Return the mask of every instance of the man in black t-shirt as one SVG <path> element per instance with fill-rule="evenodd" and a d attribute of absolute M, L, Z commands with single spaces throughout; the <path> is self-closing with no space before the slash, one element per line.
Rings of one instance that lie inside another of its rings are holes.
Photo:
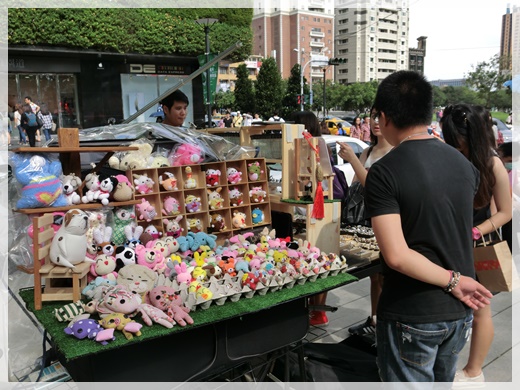
<path fill-rule="evenodd" d="M 490 292 L 474 280 L 472 229 L 473 198 L 479 183 L 479 173 L 460 152 L 428 134 L 427 128 L 432 116 L 432 87 L 420 74 L 409 71 L 399 71 L 385 78 L 379 86 L 374 105 L 382 134 L 395 148 L 373 165 L 368 173 L 365 190 L 365 203 L 381 252 L 384 283 L 378 306 L 376 332 L 379 368 L 382 381 L 437 382 L 452 382 L 455 374 L 457 357 L 469 335 L 472 321 L 472 310 L 489 304 Z"/>

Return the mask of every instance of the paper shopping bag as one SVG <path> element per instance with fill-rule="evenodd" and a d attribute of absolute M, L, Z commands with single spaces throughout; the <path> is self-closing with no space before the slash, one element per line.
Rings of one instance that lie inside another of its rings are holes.
<path fill-rule="evenodd" d="M 513 278 L 513 272 L 516 273 L 516 269 L 513 265 L 512 260 L 512 255 L 506 241 L 498 241 L 495 243 L 484 243 L 474 248 L 474 263 L 477 277 L 479 282 L 492 292 L 510 292 L 513 288 L 513 279 L 517 278 L 517 275 Z"/>

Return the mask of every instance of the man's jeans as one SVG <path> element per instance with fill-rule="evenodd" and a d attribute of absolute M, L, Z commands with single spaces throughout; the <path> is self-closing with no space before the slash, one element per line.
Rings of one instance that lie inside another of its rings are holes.
<path fill-rule="evenodd" d="M 452 382 L 455 374 L 458 356 L 469 337 L 473 319 L 472 314 L 467 317 L 459 320 L 434 323 L 410 323 L 406 324 L 395 321 L 386 321 L 378 316 L 376 329 L 377 345 L 377 359 L 381 380 L 385 382 Z"/>

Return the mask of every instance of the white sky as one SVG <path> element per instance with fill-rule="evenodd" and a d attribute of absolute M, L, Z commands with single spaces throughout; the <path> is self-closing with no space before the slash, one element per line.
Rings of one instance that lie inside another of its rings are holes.
<path fill-rule="evenodd" d="M 489 60 L 493 55 L 499 53 L 502 21 L 502 15 L 506 13 L 507 5 L 520 5 L 520 3 L 509 0 L 410 0 L 410 16 L 409 47 L 417 47 L 417 38 L 422 35 L 427 36 L 425 67 L 425 74 L 429 80 L 463 78 L 465 74 L 472 70 L 472 66 L 480 62 Z"/>

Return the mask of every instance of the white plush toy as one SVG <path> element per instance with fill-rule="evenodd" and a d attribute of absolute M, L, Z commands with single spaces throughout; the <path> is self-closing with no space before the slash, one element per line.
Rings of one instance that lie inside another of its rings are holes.
<path fill-rule="evenodd" d="M 62 183 L 63 193 L 67 200 L 68 205 L 79 204 L 81 203 L 81 198 L 77 191 L 80 186 L 82 185 L 81 178 L 77 176 L 73 173 L 66 175 L 60 175 L 60 180 Z"/>
<path fill-rule="evenodd" d="M 92 260 L 86 256 L 87 250 L 87 240 L 86 233 L 88 229 L 88 217 L 86 213 L 78 209 L 71 209 L 65 214 L 63 223 L 52 240 L 49 257 L 54 264 L 71 268 L 75 271 L 75 265 L 85 261 L 92 262 Z"/>

